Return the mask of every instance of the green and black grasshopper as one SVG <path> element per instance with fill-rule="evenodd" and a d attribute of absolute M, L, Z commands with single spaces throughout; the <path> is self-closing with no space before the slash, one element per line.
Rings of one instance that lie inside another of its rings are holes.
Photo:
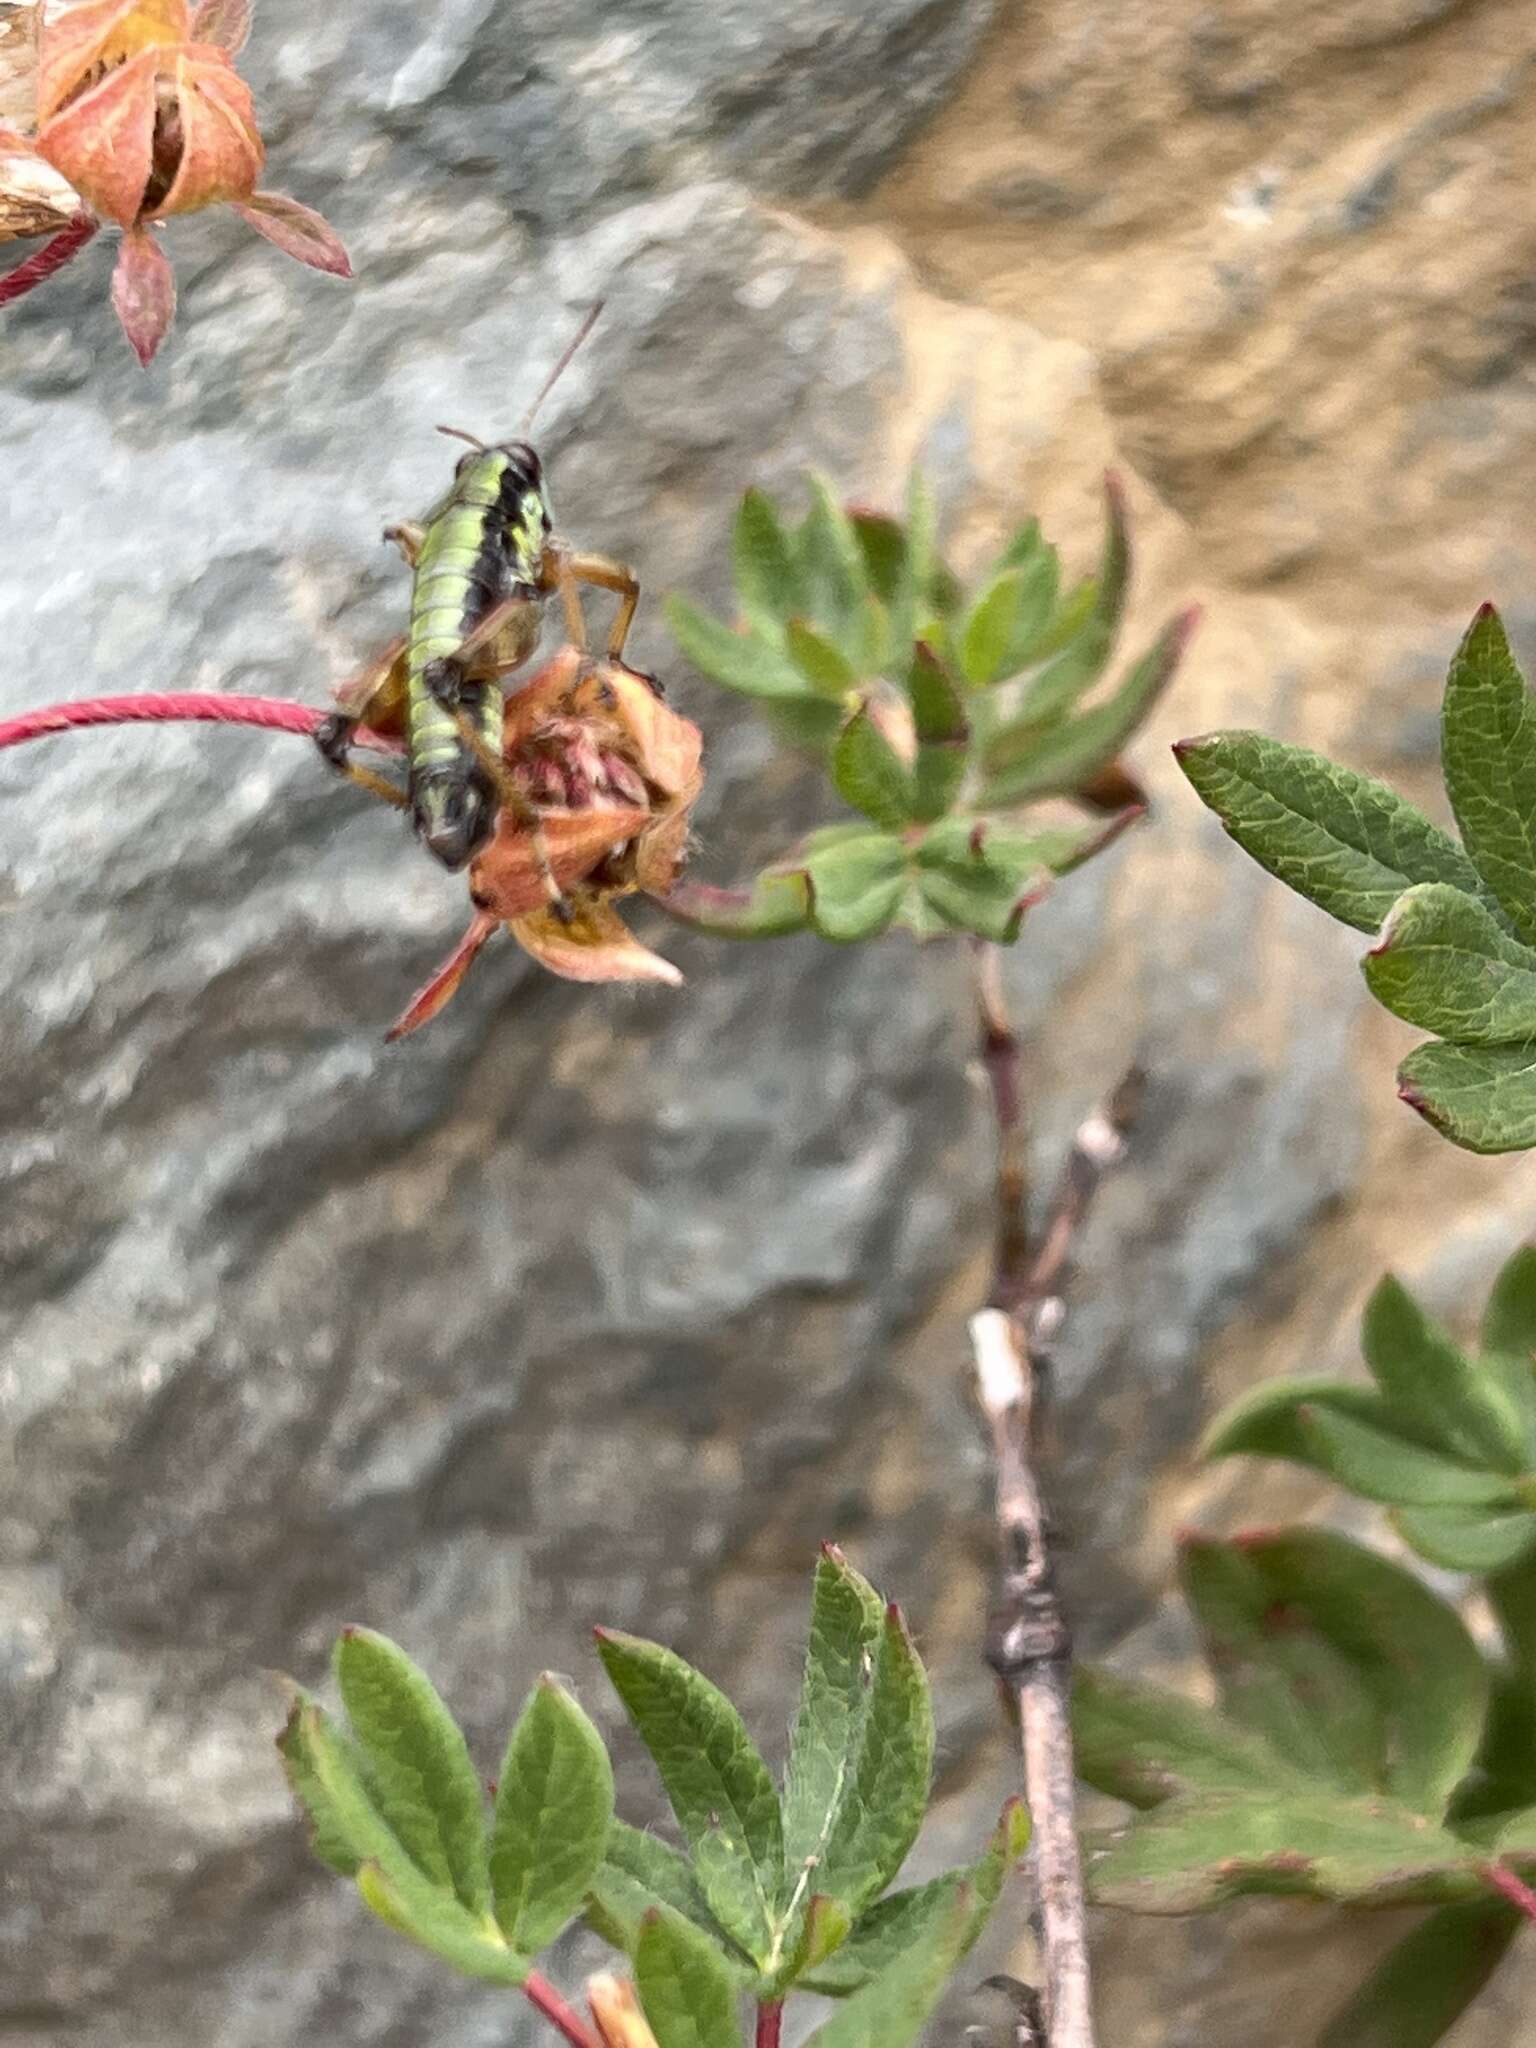
<path fill-rule="evenodd" d="M 410 629 L 337 694 L 341 709 L 317 730 L 316 740 L 330 765 L 413 813 L 417 835 L 448 869 L 460 869 L 491 833 L 497 805 L 504 710 L 503 681 L 527 661 L 538 645 L 547 598 L 560 595 L 568 639 L 580 649 L 587 645 L 579 582 L 614 591 L 620 600 L 607 643 L 608 659 L 619 662 L 638 601 L 640 585 L 629 567 L 597 554 L 575 551 L 555 533 L 541 459 L 525 438 L 489 445 L 456 428 L 441 430 L 471 443 L 446 494 L 420 523 L 399 523 L 384 530 L 414 572 Z M 409 793 L 349 760 L 350 739 L 359 724 L 407 732 Z M 520 424 L 521 436 L 598 317 L 602 305 L 593 307 Z"/>

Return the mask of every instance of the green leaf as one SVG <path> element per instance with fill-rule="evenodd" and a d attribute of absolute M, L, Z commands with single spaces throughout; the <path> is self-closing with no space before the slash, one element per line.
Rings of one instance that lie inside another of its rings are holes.
<path fill-rule="evenodd" d="M 1536 1247 L 1526 1246 L 1517 1251 L 1501 1269 L 1485 1309 L 1481 1330 L 1482 1368 L 1492 1397 L 1501 1404 L 1525 1466 L 1536 1461 Z"/>
<path fill-rule="evenodd" d="M 1509 1818 L 1497 1832 L 1491 1845 L 1499 1856 L 1517 1857 L 1523 1861 L 1536 1857 L 1536 1805 Z"/>
<path fill-rule="evenodd" d="M 785 650 L 808 686 L 818 694 L 839 705 L 856 686 L 860 675 L 848 658 L 831 640 L 797 616 L 789 620 L 785 630 Z"/>
<path fill-rule="evenodd" d="M 857 1746 L 848 1759 L 845 1788 L 815 1877 L 815 1888 L 848 1908 L 854 1917 L 890 1883 L 915 1840 L 927 1806 L 933 1762 L 934 1723 L 927 1679 L 900 1612 L 894 1605 L 886 1610 L 875 1650 L 867 1703 L 857 1734 Z"/>
<path fill-rule="evenodd" d="M 808 1865 L 816 1888 L 825 1890 L 818 1867 L 853 1775 L 859 1741 L 870 1701 L 875 1662 L 884 1627 L 884 1606 L 878 1594 L 833 1545 L 824 1547 L 815 1572 L 811 1617 L 800 1700 L 792 1732 L 784 1795 L 785 1894 L 793 1896 Z"/>
<path fill-rule="evenodd" d="M 805 682 L 780 648 L 758 633 L 739 633 L 703 612 L 675 592 L 664 601 L 665 617 L 683 655 L 700 673 L 741 694 L 776 703 L 786 703 L 812 695 Z"/>
<path fill-rule="evenodd" d="M 1451 663 L 1442 710 L 1442 758 L 1446 787 L 1467 851 L 1523 937 L 1536 942 L 1536 712 L 1496 611 L 1488 604 L 1478 611 Z"/>
<path fill-rule="evenodd" d="M 1522 1447 L 1513 1417 L 1493 1393 L 1486 1376 L 1469 1361 L 1442 1326 L 1428 1316 L 1391 1274 L 1382 1279 L 1367 1302 L 1362 1323 L 1362 1346 L 1366 1361 L 1393 1411 L 1399 1428 L 1460 1458 L 1507 1473 L 1518 1473 L 1523 1467 Z"/>
<path fill-rule="evenodd" d="M 366 1902 L 390 1924 L 432 1950 L 466 1974 L 492 1982 L 518 1985 L 526 1975 L 528 1964 L 507 1947 L 490 1915 L 476 1917 L 448 1890 L 431 1882 L 388 1823 L 350 1750 L 317 1706 L 302 1709 L 302 1738 L 322 1794 L 342 1834 L 359 1858 L 358 1883 Z"/>
<path fill-rule="evenodd" d="M 880 728 L 867 702 L 845 724 L 834 749 L 831 768 L 833 783 L 842 799 L 876 824 L 891 830 L 900 829 L 912 817 L 913 785 L 907 766 Z"/>
<path fill-rule="evenodd" d="M 1374 934 L 1404 890 L 1416 883 L 1443 882 L 1477 896 L 1487 895 L 1474 867 L 1457 843 L 1384 783 L 1340 766 L 1317 754 L 1249 731 L 1226 731 L 1180 742 L 1174 750 L 1184 774 L 1237 843 L 1272 875 L 1343 923 Z"/>
<path fill-rule="evenodd" d="M 775 1990 L 780 1992 L 805 1981 L 808 1974 L 830 1965 L 847 1940 L 852 1928 L 852 1917 L 845 1907 L 824 1894 L 812 1893 L 801 1919 L 800 1932 L 788 1960 L 777 1977 Z"/>
<path fill-rule="evenodd" d="M 805 2048 L 910 2048 L 971 1940 L 975 1905 L 968 1887 L 960 1886 L 944 1914 L 935 1916 L 886 1970 L 854 1995 L 810 2036 Z"/>
<path fill-rule="evenodd" d="M 1101 675 L 1113 651 L 1123 615 L 1130 576 L 1131 560 L 1125 493 L 1118 477 L 1106 476 L 1106 533 L 1100 570 L 1093 586 L 1093 605 L 1077 634 L 1051 665 L 1031 680 L 1020 707 L 1022 719 L 1030 723 L 1052 721 L 1071 708 Z"/>
<path fill-rule="evenodd" d="M 922 900 L 944 924 L 1005 944 L 1015 940 L 1024 912 L 1043 894 L 1050 869 L 1040 837 L 987 821 L 953 817 L 936 824 L 916 850 L 915 859 Z"/>
<path fill-rule="evenodd" d="M 596 1934 L 632 1957 L 645 1914 L 657 1905 L 666 1905 L 721 1941 L 728 1939 L 717 1926 L 686 1860 L 660 1839 L 616 1819 L 611 1824 L 603 1863 L 591 1880 L 586 1917 Z"/>
<path fill-rule="evenodd" d="M 1438 1816 L 1475 1755 L 1488 1699 L 1488 1669 L 1457 1614 L 1404 1568 L 1326 1529 L 1302 1527 L 1243 1537 L 1233 1544 L 1185 1543 L 1186 1590 L 1210 1645 L 1212 1661 L 1229 1712 L 1266 1735 L 1293 1762 L 1346 1788 L 1386 1792 L 1417 1811 Z"/>
<path fill-rule="evenodd" d="M 962 1890 L 972 1899 L 971 1918 L 961 1955 L 971 1948 L 986 1926 L 1010 1870 L 1019 1863 L 1028 1845 L 1030 1828 L 1022 1800 L 1009 1800 L 981 1858 L 968 1870 L 954 1871 L 916 1887 L 886 1896 L 860 1918 L 856 1931 L 832 1957 L 800 1980 L 805 1988 L 826 1996 L 845 1997 L 858 1991 L 896 1964 L 914 1945 L 928 1939 L 953 1910 Z"/>
<path fill-rule="evenodd" d="M 1146 1913 L 1177 1914 L 1205 1910 L 1243 1894 L 1301 1895 L 1346 1902 L 1375 1904 L 1429 1902 L 1469 1895 L 1481 1888 L 1481 1854 L 1411 1811 L 1386 1799 L 1289 1790 L 1171 1800 L 1116 1831 L 1088 1836 L 1088 1881 L 1094 1901 Z"/>
<path fill-rule="evenodd" d="M 1321 1408 L 1346 1415 L 1390 1434 L 1394 1421 L 1383 1397 L 1376 1389 L 1328 1376 L 1310 1375 L 1264 1381 L 1240 1396 L 1212 1421 L 1199 1447 L 1199 1455 L 1206 1460 L 1235 1455 L 1271 1457 L 1319 1469 L 1315 1441 L 1303 1431 L 1296 1417 L 1303 1408 Z"/>
<path fill-rule="evenodd" d="M 1536 1244 L 1521 1246 L 1501 1268 L 1486 1306 L 1479 1337 L 1484 1351 L 1518 1357 L 1529 1362 L 1536 1359 Z"/>
<path fill-rule="evenodd" d="M 604 1857 L 613 1809 L 613 1773 L 601 1736 L 576 1702 L 548 1675 L 541 1679 L 513 1730 L 500 1772 L 489 1852 L 489 1869 L 497 1919 L 511 1946 L 531 1957 L 548 1945 L 580 1911 L 588 1888 Z"/>
<path fill-rule="evenodd" d="M 760 713 L 780 741 L 822 760 L 828 754 L 840 731 L 843 718 L 843 707 L 807 692 L 804 696 L 763 701 Z"/>
<path fill-rule="evenodd" d="M 868 827 L 854 827 L 850 836 L 838 843 L 806 851 L 804 867 L 812 888 L 812 917 L 815 930 L 826 939 L 849 943 L 873 936 L 887 927 L 899 904 L 906 872 L 906 852 L 900 840 Z"/>
<path fill-rule="evenodd" d="M 910 801 L 911 816 L 920 823 L 940 819 L 950 810 L 963 781 L 968 759 L 970 731 L 958 682 L 934 650 L 921 641 L 915 646 L 908 676 L 908 692 L 912 707 L 916 745 Z"/>
<path fill-rule="evenodd" d="M 1047 550 L 1038 518 L 1032 516 L 1017 529 L 994 565 L 994 576 L 1006 570 L 1030 565 Z"/>
<path fill-rule="evenodd" d="M 1140 1808 L 1148 1808 L 1188 1793 L 1240 1792 L 1274 1785 L 1292 1775 L 1269 1742 L 1236 1722 L 1167 1688 L 1093 1667 L 1083 1667 L 1075 1674 L 1072 1711 L 1078 1776 L 1098 1790 Z"/>
<path fill-rule="evenodd" d="M 795 551 L 809 619 L 839 641 L 849 631 L 868 588 L 863 553 L 852 524 L 827 478 L 813 471 L 807 479 L 811 495 L 811 508 L 799 531 Z"/>
<path fill-rule="evenodd" d="M 909 611 L 904 638 L 911 640 L 926 637 L 924 612 L 931 608 L 931 594 L 941 566 L 937 554 L 937 509 L 927 480 L 920 470 L 914 470 L 908 479 L 906 538 L 907 572 L 905 598 Z"/>
<path fill-rule="evenodd" d="M 1398 898 L 1376 944 L 1360 963 L 1369 988 L 1382 1005 L 1409 1023 L 1466 1045 L 1506 1044 L 1536 1040 L 1536 955 L 1507 935 L 1488 910 L 1474 898 L 1444 883 L 1418 884 Z"/>
<path fill-rule="evenodd" d="M 1536 1539 L 1536 1516 L 1526 1509 L 1491 1513 L 1455 1508 L 1403 1508 L 1394 1510 L 1389 1518 L 1407 1543 L 1426 1560 L 1443 1568 L 1482 1574 L 1501 1569 L 1525 1553 Z"/>
<path fill-rule="evenodd" d="M 389 1926 L 473 1979 L 503 1986 L 518 1986 L 527 1979 L 529 1961 L 484 1939 L 451 1899 L 443 1893 L 424 1889 L 420 1895 L 408 1894 L 397 1872 L 389 1875 L 377 1861 L 361 1864 L 357 1876 L 358 1891 L 371 1910 Z"/>
<path fill-rule="evenodd" d="M 1520 1666 L 1502 1661 L 1492 1666 L 1490 1702 L 1473 1771 L 1458 1789 L 1449 1810 L 1448 1820 L 1457 1833 L 1486 1843 L 1496 1840 L 1512 1816 L 1536 1803 L 1536 1690 Z"/>
<path fill-rule="evenodd" d="M 1388 1953 L 1320 2035 L 1316 2048 L 1429 2048 L 1441 2041 L 1489 1982 L 1521 1923 L 1521 1914 L 1500 1898 L 1461 1901 L 1432 1911 Z"/>
<path fill-rule="evenodd" d="M 1000 727 L 989 740 L 983 757 L 990 776 L 981 793 L 983 804 L 1013 803 L 1054 794 L 1072 795 L 1102 767 L 1114 759 L 1136 731 L 1176 673 L 1200 614 L 1191 609 L 1172 621 L 1109 698 L 1068 721 L 1044 727 L 1025 721 Z"/>
<path fill-rule="evenodd" d="M 674 1653 L 636 1637 L 606 1630 L 598 1632 L 598 1652 L 621 1700 L 654 1761 L 692 1855 L 698 1884 L 721 1927 L 760 1963 L 773 1947 L 776 1902 L 783 1872 L 783 1842 L 779 1803 L 772 1779 L 732 1704 L 717 1688 Z"/>
<path fill-rule="evenodd" d="M 435 1884 L 450 1888 L 467 1911 L 478 1918 L 491 1912 L 485 1813 L 480 1783 L 463 1736 L 429 1680 L 393 1642 L 369 1629 L 346 1629 L 335 1647 L 336 1675 L 352 1729 L 365 1758 L 371 1795 L 383 1818 L 422 1873 Z"/>
<path fill-rule="evenodd" d="M 1066 592 L 1056 604 L 1049 621 L 1040 638 L 1026 650 L 1028 661 L 1041 662 L 1068 647 L 1084 629 L 1094 612 L 1099 594 L 1097 577 L 1090 577 L 1082 580 Z"/>
<path fill-rule="evenodd" d="M 752 622 L 772 629 L 800 608 L 802 600 L 799 581 L 789 542 L 773 504 L 761 491 L 750 487 L 743 495 L 734 533 L 734 568 L 736 589 L 744 612 Z"/>
<path fill-rule="evenodd" d="M 732 890 L 686 881 L 675 884 L 661 905 L 678 922 L 717 937 L 755 940 L 805 929 L 811 920 L 811 888 L 805 870 L 797 868 L 771 868 L 760 873 L 746 890 Z"/>
<path fill-rule="evenodd" d="M 1499 1572 L 1489 1580 L 1486 1591 L 1494 1609 L 1512 1666 L 1524 1676 L 1533 1694 L 1536 1698 L 1536 1562 L 1525 1559 Z"/>
<path fill-rule="evenodd" d="M 311 1697 L 300 1689 L 277 1743 L 290 1786 L 312 1823 L 311 1845 L 319 1858 L 343 1876 L 356 1876 L 360 1858 L 351 1845 L 340 1816 L 324 1793 L 306 1737 L 306 1716 L 319 1711 Z"/>
<path fill-rule="evenodd" d="M 1055 629 L 1055 612 L 1059 581 L 1059 558 L 1055 549 L 1045 545 L 1024 564 L 1012 636 L 1003 657 L 1001 680 L 1006 681 L 1018 676 L 1020 672 L 1046 658 Z"/>
<path fill-rule="evenodd" d="M 866 581 L 881 603 L 889 607 L 897 603 L 906 570 L 907 552 L 906 535 L 899 521 L 886 515 L 860 507 L 849 507 L 848 516 L 862 555 Z"/>
<path fill-rule="evenodd" d="M 1339 1411 L 1318 1407 L 1297 1410 L 1297 1427 L 1313 1451 L 1310 1461 L 1351 1491 L 1388 1506 L 1422 1508 L 1509 1506 L 1515 1496 L 1508 1478 L 1440 1456 L 1399 1435 L 1378 1430 Z"/>
<path fill-rule="evenodd" d="M 1003 571 L 983 592 L 970 612 L 960 637 L 959 656 L 963 675 L 972 686 L 981 687 L 996 683 L 1007 671 L 1007 660 L 1016 636 L 1016 625 L 1025 584 L 1025 573 L 1017 568 Z"/>
<path fill-rule="evenodd" d="M 1440 1133 L 1465 1150 L 1489 1155 L 1536 1147 L 1536 1047 L 1470 1048 L 1432 1041 L 1416 1048 L 1398 1069 L 1399 1094 Z"/>
<path fill-rule="evenodd" d="M 714 1943 L 687 1920 L 662 1906 L 645 1915 L 634 1955 L 636 1985 L 640 2001 L 659 2048 L 741 2048 L 736 1981 Z"/>

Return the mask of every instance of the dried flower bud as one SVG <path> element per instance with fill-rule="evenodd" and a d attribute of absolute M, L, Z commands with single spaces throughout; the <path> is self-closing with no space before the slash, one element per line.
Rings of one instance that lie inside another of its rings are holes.
<path fill-rule="evenodd" d="M 0 137 L 0 235 L 51 232 L 88 210 L 125 231 L 112 297 L 129 338 L 144 363 L 154 355 L 174 315 L 175 286 L 151 228 L 173 216 L 225 202 L 233 205 L 252 228 L 301 263 L 342 277 L 352 274 L 345 250 L 320 216 L 283 195 L 257 190 L 266 155 L 250 93 L 232 61 L 249 34 L 249 0 L 79 0 L 47 10 L 0 1 L 0 104 L 17 129 Z M 40 162 L 52 167 L 51 213 L 37 205 Z"/>
<path fill-rule="evenodd" d="M 614 663 L 597 662 L 567 646 L 507 702 L 503 764 L 507 786 L 493 836 L 471 864 L 468 883 L 478 913 L 459 947 L 416 998 L 389 1035 L 399 1037 L 429 1021 L 451 999 L 477 953 L 500 923 L 551 973 L 582 982 L 633 980 L 680 982 L 679 970 L 635 940 L 613 906 L 630 893 L 666 896 L 683 866 L 688 844 L 688 815 L 702 785 L 702 738 L 697 728 L 670 710 L 644 678 Z"/>

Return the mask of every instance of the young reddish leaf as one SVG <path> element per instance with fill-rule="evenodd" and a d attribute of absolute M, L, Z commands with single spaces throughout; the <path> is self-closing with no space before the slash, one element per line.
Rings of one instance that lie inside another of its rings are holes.
<path fill-rule="evenodd" d="M 225 201 L 242 201 L 252 196 L 266 157 L 258 130 L 251 93 L 222 52 L 187 49 L 179 52 L 161 81 L 174 93 L 183 138 L 181 156 L 171 188 L 150 217 L 161 218 Z"/>
<path fill-rule="evenodd" d="M 128 228 L 137 218 L 150 173 L 157 100 L 157 77 L 162 60 L 155 51 L 147 51 L 118 67 L 47 122 L 38 136 L 38 150 L 98 213 Z"/>
<path fill-rule="evenodd" d="M 170 329 L 176 309 L 176 291 L 173 270 L 152 229 L 135 228 L 124 237 L 112 283 L 113 304 L 126 335 L 142 365 L 147 367 Z"/>
<path fill-rule="evenodd" d="M 328 274 L 348 279 L 354 274 L 344 245 L 320 214 L 284 194 L 257 191 L 235 208 L 251 227 L 295 260 Z"/>
<path fill-rule="evenodd" d="M 233 58 L 243 49 L 249 37 L 251 28 L 251 0 L 200 0 L 192 15 L 189 32 L 192 42 L 219 47 Z"/>
<path fill-rule="evenodd" d="M 38 122 L 45 124 L 97 65 L 119 65 L 150 50 L 184 41 L 188 30 L 185 0 L 87 0 L 62 12 L 55 10 L 45 20 L 40 40 L 37 89 Z"/>

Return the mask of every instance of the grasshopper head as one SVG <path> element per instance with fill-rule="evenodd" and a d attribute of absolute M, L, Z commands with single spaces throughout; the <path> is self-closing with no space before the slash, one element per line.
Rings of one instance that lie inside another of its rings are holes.
<path fill-rule="evenodd" d="M 417 777 L 412 791 L 414 820 L 418 837 L 450 872 L 461 869 L 489 836 L 494 822 L 495 803 L 492 795 L 479 775 L 466 775 L 462 767 L 454 764 L 438 774 L 430 773 Z"/>

